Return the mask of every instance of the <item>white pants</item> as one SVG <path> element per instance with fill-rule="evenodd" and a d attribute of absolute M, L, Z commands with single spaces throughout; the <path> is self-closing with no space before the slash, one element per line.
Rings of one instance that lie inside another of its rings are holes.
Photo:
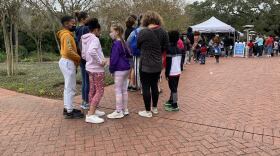
<path fill-rule="evenodd" d="M 73 101 L 76 91 L 76 67 L 73 61 L 69 60 L 70 59 L 61 58 L 59 62 L 59 66 L 62 73 L 64 77 L 64 107 L 67 111 L 68 112 L 72 112 L 74 107 Z"/>
<path fill-rule="evenodd" d="M 127 84 L 130 70 L 129 72 L 129 70 L 125 71 L 116 71 L 114 74 L 115 91 L 116 97 L 116 110 L 119 112 L 125 111 L 127 109 L 128 101 L 128 92 L 127 94 L 128 82 Z"/>

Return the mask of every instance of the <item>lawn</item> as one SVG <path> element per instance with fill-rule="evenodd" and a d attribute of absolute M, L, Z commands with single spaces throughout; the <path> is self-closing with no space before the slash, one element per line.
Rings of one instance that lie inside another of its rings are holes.
<path fill-rule="evenodd" d="M 0 63 L 0 87 L 19 92 L 33 95 L 38 96 L 52 98 L 57 99 L 61 99 L 63 96 L 63 88 L 64 84 L 63 77 L 62 73 L 61 73 L 57 62 L 49 62 L 47 63 L 20 63 L 18 66 L 18 75 L 11 77 L 6 77 L 6 66 L 4 63 Z M 81 75 L 78 69 L 77 78 L 77 95 L 81 95 Z M 106 75 L 106 85 L 109 85 L 113 83 L 113 80 L 109 74 L 108 70 L 107 68 Z"/>

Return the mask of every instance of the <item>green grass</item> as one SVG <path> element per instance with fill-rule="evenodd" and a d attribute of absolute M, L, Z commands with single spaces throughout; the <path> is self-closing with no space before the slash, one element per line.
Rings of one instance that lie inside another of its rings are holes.
<path fill-rule="evenodd" d="M 6 66 L 4 63 L 0 63 L 0 87 L 3 88 L 37 96 L 52 98 L 57 99 L 61 99 L 63 96 L 63 89 L 64 83 L 63 76 L 59 68 L 58 63 L 54 62 L 50 62 L 46 63 L 20 63 L 18 66 L 18 75 L 10 77 L 6 77 Z M 81 75 L 78 70 L 77 77 L 77 95 L 81 94 Z M 109 74 L 108 69 L 106 71 L 106 78 L 105 80 L 107 86 L 113 83 L 113 80 Z"/>

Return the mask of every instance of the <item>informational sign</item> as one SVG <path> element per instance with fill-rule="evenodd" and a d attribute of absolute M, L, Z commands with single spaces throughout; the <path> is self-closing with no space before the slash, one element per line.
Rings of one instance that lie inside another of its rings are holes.
<path fill-rule="evenodd" d="M 245 46 L 246 48 L 245 43 L 240 42 L 236 42 L 234 48 L 234 57 L 245 57 Z"/>

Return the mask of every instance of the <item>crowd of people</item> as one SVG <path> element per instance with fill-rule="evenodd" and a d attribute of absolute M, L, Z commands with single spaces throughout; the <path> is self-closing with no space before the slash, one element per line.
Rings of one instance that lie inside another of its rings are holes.
<path fill-rule="evenodd" d="M 248 52 L 249 57 L 253 57 L 252 56 L 256 57 L 260 57 L 264 55 L 268 56 L 266 57 L 278 56 L 280 48 L 279 38 L 275 36 L 271 35 L 266 38 L 262 36 L 264 35 L 258 34 L 258 35 L 255 40 L 256 41 L 250 40 L 250 41 L 247 45 L 249 48 L 249 54 Z"/>
<path fill-rule="evenodd" d="M 110 119 L 118 119 L 129 115 L 128 104 L 128 91 L 141 91 L 145 108 L 145 110 L 137 112 L 140 116 L 149 118 L 158 113 L 158 102 L 159 96 L 162 91 L 160 85 L 163 75 L 168 82 L 170 92 L 170 96 L 164 106 L 166 111 L 174 112 L 179 111 L 178 100 L 178 88 L 180 76 L 183 70 L 184 64 L 191 62 L 192 58 L 196 62 L 200 61 L 201 64 L 205 64 L 209 49 L 205 41 L 197 31 L 193 33 L 191 27 L 186 34 L 182 34 L 177 30 L 171 30 L 167 32 L 163 27 L 163 19 L 157 12 L 149 11 L 138 17 L 134 15 L 130 15 L 127 19 L 126 24 L 126 31 L 120 23 L 113 23 L 110 28 L 110 36 L 113 42 L 111 50 L 109 63 L 104 56 L 99 38 L 101 33 L 101 26 L 97 18 L 90 18 L 86 12 L 81 12 L 77 13 L 76 18 L 69 16 L 64 16 L 61 20 L 63 29 L 58 32 L 58 36 L 61 46 L 61 58 L 59 62 L 59 66 L 63 75 L 65 84 L 64 91 L 64 107 L 63 114 L 66 119 L 81 118 L 85 117 L 85 121 L 91 123 L 103 123 L 105 112 L 101 111 L 99 105 L 104 93 L 105 67 L 109 65 L 109 70 L 114 79 L 116 110 L 106 116 Z M 80 110 L 74 108 L 74 104 L 73 99 L 75 95 L 76 85 L 76 76 L 78 65 L 80 67 L 82 78 L 82 98 L 81 109 L 88 110 L 86 115 Z M 212 45 L 215 57 L 218 63 L 221 52 L 220 43 L 221 41 L 218 35 L 213 38 Z M 79 25 L 76 28 L 76 19 Z"/>

